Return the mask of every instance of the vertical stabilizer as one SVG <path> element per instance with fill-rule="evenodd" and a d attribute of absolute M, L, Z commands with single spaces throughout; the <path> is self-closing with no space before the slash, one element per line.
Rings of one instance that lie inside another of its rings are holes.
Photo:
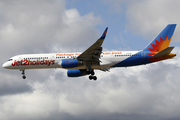
<path fill-rule="evenodd" d="M 157 37 L 144 49 L 144 51 L 157 52 L 159 52 L 163 50 L 168 47 L 171 41 L 176 25 L 177 24 L 171 24 L 167 25 Z"/>

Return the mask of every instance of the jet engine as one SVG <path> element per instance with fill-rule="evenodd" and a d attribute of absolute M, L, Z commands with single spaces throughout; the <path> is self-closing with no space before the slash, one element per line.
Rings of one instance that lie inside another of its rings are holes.
<path fill-rule="evenodd" d="M 67 74 L 68 77 L 77 77 L 87 75 L 87 70 L 82 69 L 84 70 L 80 69 L 68 69 Z"/>
<path fill-rule="evenodd" d="M 70 68 L 77 67 L 82 65 L 82 62 L 77 60 L 78 59 L 62 59 L 61 64 L 63 68 Z"/>

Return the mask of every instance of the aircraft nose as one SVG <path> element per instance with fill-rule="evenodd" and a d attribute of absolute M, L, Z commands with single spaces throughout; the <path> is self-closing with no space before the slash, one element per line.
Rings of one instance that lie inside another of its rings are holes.
<path fill-rule="evenodd" d="M 8 68 L 9 66 L 7 62 L 6 62 L 1 66 L 4 68 Z"/>

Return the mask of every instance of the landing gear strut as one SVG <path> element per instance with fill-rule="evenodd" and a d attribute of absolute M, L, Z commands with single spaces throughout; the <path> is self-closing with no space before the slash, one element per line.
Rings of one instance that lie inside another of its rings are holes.
<path fill-rule="evenodd" d="M 25 73 L 25 69 L 20 69 L 21 72 L 22 70 L 22 76 L 23 74 L 22 78 L 25 79 L 26 79 Z"/>
<path fill-rule="evenodd" d="M 87 73 L 88 74 L 94 75 L 94 73 L 95 75 L 94 70 L 88 70 Z"/>
<path fill-rule="evenodd" d="M 93 75 L 95 74 L 94 70 L 89 70 L 88 69 L 87 74 L 91 74 L 89 77 L 90 80 L 95 79 L 93 80 L 97 80 L 97 77 Z"/>

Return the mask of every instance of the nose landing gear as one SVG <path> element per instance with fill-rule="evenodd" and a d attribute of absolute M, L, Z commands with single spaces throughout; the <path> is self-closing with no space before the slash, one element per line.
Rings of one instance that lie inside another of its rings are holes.
<path fill-rule="evenodd" d="M 22 76 L 23 74 L 22 78 L 25 79 L 26 79 L 25 73 L 25 69 L 20 69 L 21 72 L 22 70 Z"/>

